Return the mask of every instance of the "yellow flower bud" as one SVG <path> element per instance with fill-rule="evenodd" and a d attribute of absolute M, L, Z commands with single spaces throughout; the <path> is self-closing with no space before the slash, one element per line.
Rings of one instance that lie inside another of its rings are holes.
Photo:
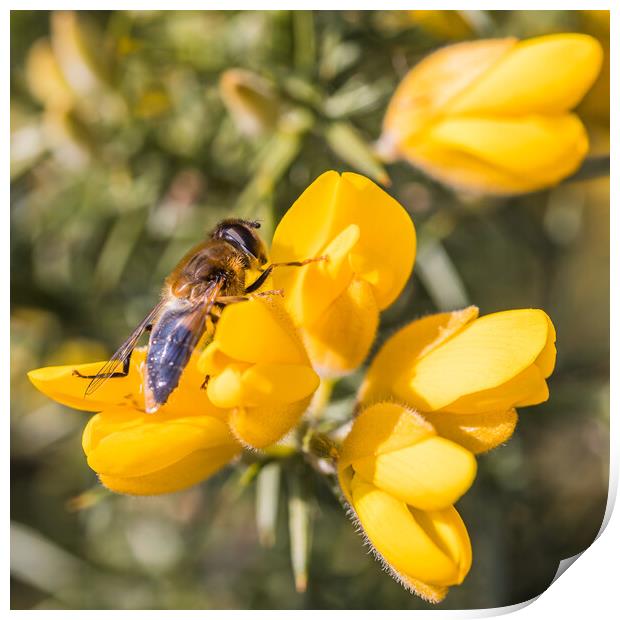
<path fill-rule="evenodd" d="M 549 395 L 546 379 L 552 373 L 555 363 L 555 330 L 548 316 L 542 310 L 528 309 L 499 312 L 479 318 L 477 308 L 471 307 L 461 311 L 432 315 L 411 323 L 394 334 L 383 346 L 373 360 L 359 394 L 360 401 L 366 404 L 390 398 L 399 400 L 425 415 L 442 434 L 476 452 L 488 450 L 509 438 L 516 423 L 515 407 L 534 405 L 546 401 Z"/>
<path fill-rule="evenodd" d="M 384 561 L 394 577 L 405 586 L 430 601 L 437 602 L 446 596 L 447 586 L 460 584 L 468 573 L 471 563 L 471 547 L 465 526 L 452 505 L 471 485 L 475 477 L 476 463 L 472 454 L 460 446 L 437 435 L 432 426 L 420 416 L 402 405 L 387 402 L 374 405 L 365 410 L 356 418 L 351 431 L 343 443 L 338 468 L 341 488 L 374 552 Z"/>
<path fill-rule="evenodd" d="M 301 267 L 283 267 L 274 271 L 274 286 L 284 289 L 286 306 L 299 328 L 314 366 L 323 376 L 338 375 L 352 371 L 364 361 L 375 335 L 380 311 L 389 306 L 401 292 L 411 272 L 415 256 L 416 240 L 414 226 L 406 211 L 391 197 L 369 179 L 353 173 L 339 174 L 333 171 L 323 174 L 309 186 L 282 218 L 274 234 L 272 249 L 273 262 L 298 261 L 326 255 L 327 259 Z"/>
<path fill-rule="evenodd" d="M 243 69 L 230 69 L 223 72 L 220 78 L 219 87 L 222 99 L 226 107 L 232 116 L 241 132 L 251 136 L 255 136 L 275 126 L 279 113 L 279 104 L 277 95 L 272 85 L 259 75 Z"/>
<path fill-rule="evenodd" d="M 584 96 L 601 70 L 602 48 L 594 38 L 581 34 L 554 34 L 519 42 L 513 38 L 472 41 L 448 46 L 430 55 L 411 70 L 398 87 L 387 109 L 379 149 L 385 156 L 402 157 L 444 183 L 471 192 L 499 194 L 523 193 L 551 186 L 576 171 L 588 151 L 588 138 L 580 119 L 570 112 Z"/>
<path fill-rule="evenodd" d="M 69 109 L 73 103 L 74 96 L 62 73 L 57 61 L 53 53 L 48 39 L 44 38 L 36 41 L 29 50 L 26 61 L 26 79 L 31 92 L 43 105 L 58 109 Z"/>
<path fill-rule="evenodd" d="M 243 450 L 231 433 L 225 421 L 208 415 L 175 415 L 165 411 L 152 415 L 135 410 L 109 410 L 100 413 L 91 418 L 84 431 L 82 444 L 90 467 L 97 472 L 103 485 L 116 492 L 143 495 L 170 493 L 189 487 L 207 478 L 237 456 Z"/>
<path fill-rule="evenodd" d="M 381 402 L 364 409 L 355 420 L 351 431 L 343 443 L 338 465 L 341 484 L 346 497 L 351 501 L 346 482 L 353 473 L 409 505 L 422 510 L 435 510 L 445 508 L 456 502 L 472 484 L 476 474 L 476 460 L 470 452 L 454 442 L 438 436 L 432 425 L 416 413 L 404 406 L 393 402 Z"/>
<path fill-rule="evenodd" d="M 231 305 L 224 310 L 218 323 L 213 340 L 204 351 L 198 363 L 199 370 L 209 377 L 207 392 L 209 400 L 216 406 L 229 411 L 229 423 L 234 434 L 245 445 L 257 448 L 265 447 L 275 442 L 292 429 L 306 409 L 319 383 L 319 378 L 313 370 L 293 323 L 279 300 L 269 296 Z"/>

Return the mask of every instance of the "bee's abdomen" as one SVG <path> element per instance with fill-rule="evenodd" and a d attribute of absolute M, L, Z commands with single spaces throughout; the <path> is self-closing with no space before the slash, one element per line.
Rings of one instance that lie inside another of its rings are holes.
<path fill-rule="evenodd" d="M 167 401 L 171 393 L 178 385 L 181 376 L 201 335 L 202 331 L 187 322 L 193 318 L 189 313 L 180 311 L 166 313 L 154 328 L 151 334 L 146 362 L 146 391 L 145 395 L 147 412 L 153 412 Z"/>

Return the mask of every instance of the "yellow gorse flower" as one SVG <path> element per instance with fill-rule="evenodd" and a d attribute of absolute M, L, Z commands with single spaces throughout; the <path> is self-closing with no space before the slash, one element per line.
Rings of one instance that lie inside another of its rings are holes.
<path fill-rule="evenodd" d="M 90 398 L 84 398 L 85 382 L 74 374 L 74 369 L 85 374 L 96 373 L 104 362 L 77 365 L 49 367 L 31 371 L 28 375 L 35 387 L 54 400 L 70 407 L 99 413 L 91 418 L 84 431 L 82 444 L 90 467 L 97 472 L 102 483 L 113 491 L 138 495 L 150 495 L 174 492 L 200 482 L 228 463 L 241 452 L 241 447 L 229 430 L 225 413 L 213 406 L 200 386 L 203 378 L 197 370 L 195 355 L 182 376 L 179 387 L 155 416 L 144 413 L 142 368 L 145 357 L 145 349 L 136 349 L 133 353 L 128 375 L 107 381 Z"/>
<path fill-rule="evenodd" d="M 460 443 L 475 453 L 486 451 L 509 439 L 517 422 L 515 408 L 543 403 L 549 395 L 546 379 L 552 372 L 555 364 L 555 330 L 549 317 L 542 310 L 530 309 L 504 311 L 478 318 L 478 309 L 473 306 L 460 311 L 432 315 L 415 321 L 396 332 L 381 348 L 372 362 L 359 393 L 359 400 L 364 405 L 390 398 L 405 403 L 424 415 L 443 436 Z"/>
<path fill-rule="evenodd" d="M 325 256 L 327 260 L 315 262 L 301 269 L 284 268 L 274 271 L 273 280 L 275 287 L 285 290 L 285 304 L 301 333 L 314 367 L 323 376 L 339 375 L 352 371 L 363 362 L 375 337 L 380 312 L 394 302 L 408 279 L 415 259 L 416 239 L 414 226 L 409 216 L 399 203 L 366 177 L 351 173 L 338 174 L 332 171 L 323 174 L 312 183 L 285 214 L 275 230 L 272 247 L 272 258 L 275 263 L 302 260 L 312 257 Z"/>
<path fill-rule="evenodd" d="M 225 309 L 218 323 L 213 340 L 207 347 L 197 363 L 202 374 L 209 376 L 207 394 L 211 403 L 229 412 L 230 427 L 237 438 L 246 446 L 260 448 L 273 444 L 294 427 L 308 406 L 313 393 L 319 385 L 319 378 L 313 370 L 300 338 L 289 316 L 278 299 L 266 297 L 232 305 Z"/>
<path fill-rule="evenodd" d="M 83 446 L 90 467 L 96 471 L 104 485 L 117 492 L 136 494 L 155 494 L 176 491 L 202 481 L 241 453 L 242 446 L 260 448 L 273 444 L 297 424 L 319 383 L 319 378 L 312 369 L 300 339 L 282 304 L 275 299 L 263 298 L 232 305 L 224 310 L 214 337 L 203 353 L 195 353 L 166 404 L 154 415 L 144 413 L 143 374 L 145 349 L 136 349 L 132 357 L 128 376 L 107 380 L 92 396 L 84 397 L 85 383 L 74 371 L 87 375 L 96 373 L 105 362 L 44 368 L 29 372 L 29 378 L 38 389 L 58 402 L 74 408 L 100 412 L 90 420 L 83 434 Z M 210 377 L 206 390 L 201 388 L 206 374 Z"/>
<path fill-rule="evenodd" d="M 476 461 L 471 453 L 454 442 L 438 436 L 432 425 L 408 407 L 395 403 L 383 402 L 368 407 L 359 414 L 342 446 L 338 467 L 339 482 L 344 495 L 372 548 L 397 580 L 426 599 L 437 602 L 445 597 L 448 586 L 460 584 L 468 573 L 471 563 L 471 546 L 465 526 L 452 504 L 460 498 L 472 484 L 476 473 Z"/>
<path fill-rule="evenodd" d="M 571 111 L 585 95 L 600 71 L 603 56 L 600 44 L 592 37 L 582 34 L 554 34 L 521 41 L 514 38 L 480 40 L 451 45 L 429 55 L 408 73 L 397 89 L 386 111 L 379 148 L 386 156 L 403 158 L 442 182 L 460 189 L 476 193 L 509 194 L 527 192 L 552 186 L 575 171 L 588 152 L 588 137 L 580 119 Z"/>

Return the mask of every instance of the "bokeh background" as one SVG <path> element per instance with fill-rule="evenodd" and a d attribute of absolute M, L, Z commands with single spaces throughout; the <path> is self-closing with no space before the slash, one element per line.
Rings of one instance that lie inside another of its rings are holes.
<path fill-rule="evenodd" d="M 255 489 L 230 468 L 200 486 L 175 495 L 152 498 L 113 496 L 100 489 L 81 452 L 80 435 L 88 415 L 50 402 L 29 384 L 25 372 L 38 366 L 99 360 L 110 354 L 154 303 L 162 279 L 186 249 L 223 215 L 252 215 L 263 219 L 268 240 L 275 221 L 310 182 L 326 169 L 356 170 L 379 178 L 384 172 L 369 154 L 389 98 L 404 73 L 429 51 L 456 40 L 511 35 L 526 37 L 552 32 L 589 32 L 609 50 L 609 12 L 483 11 L 335 12 L 115 12 L 59 13 L 14 11 L 11 15 L 11 424 L 12 608 L 425 608 L 429 605 L 401 589 L 372 558 L 330 492 L 317 481 L 313 543 L 307 592 L 296 593 L 290 566 L 284 483 L 273 544 L 259 545 L 254 509 Z M 382 316 L 380 342 L 398 326 L 427 312 L 475 303 L 483 313 L 518 307 L 542 307 L 551 315 L 558 332 L 558 365 L 550 381 L 551 398 L 545 405 L 523 410 L 515 436 L 507 445 L 481 457 L 478 480 L 458 506 L 471 535 L 475 562 L 463 586 L 452 589 L 442 608 L 490 607 L 518 603 L 542 592 L 553 579 L 559 560 L 586 549 L 600 528 L 607 498 L 609 433 L 609 180 L 603 158 L 552 190 L 506 199 L 474 198 L 456 195 L 404 164 L 389 165 L 390 191 L 410 212 L 419 233 L 420 249 L 414 273 L 399 301 Z M 603 74 L 578 111 L 588 126 L 595 158 L 609 150 L 609 56 Z M 221 72 L 233 68 L 251 70 L 258 85 L 253 118 L 225 107 L 220 81 Z M 349 404 L 354 377 L 336 389 L 344 408 Z"/>

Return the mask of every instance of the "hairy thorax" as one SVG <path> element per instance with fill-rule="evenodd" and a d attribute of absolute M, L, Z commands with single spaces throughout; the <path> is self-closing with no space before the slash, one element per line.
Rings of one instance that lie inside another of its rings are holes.
<path fill-rule="evenodd" d="M 224 242 L 217 240 L 201 244 L 188 253 L 180 262 L 166 281 L 171 293 L 176 297 L 191 302 L 201 299 L 214 282 L 218 281 L 222 284 L 220 295 L 239 295 L 243 293 L 245 286 L 245 271 L 246 267 L 244 256 Z"/>

